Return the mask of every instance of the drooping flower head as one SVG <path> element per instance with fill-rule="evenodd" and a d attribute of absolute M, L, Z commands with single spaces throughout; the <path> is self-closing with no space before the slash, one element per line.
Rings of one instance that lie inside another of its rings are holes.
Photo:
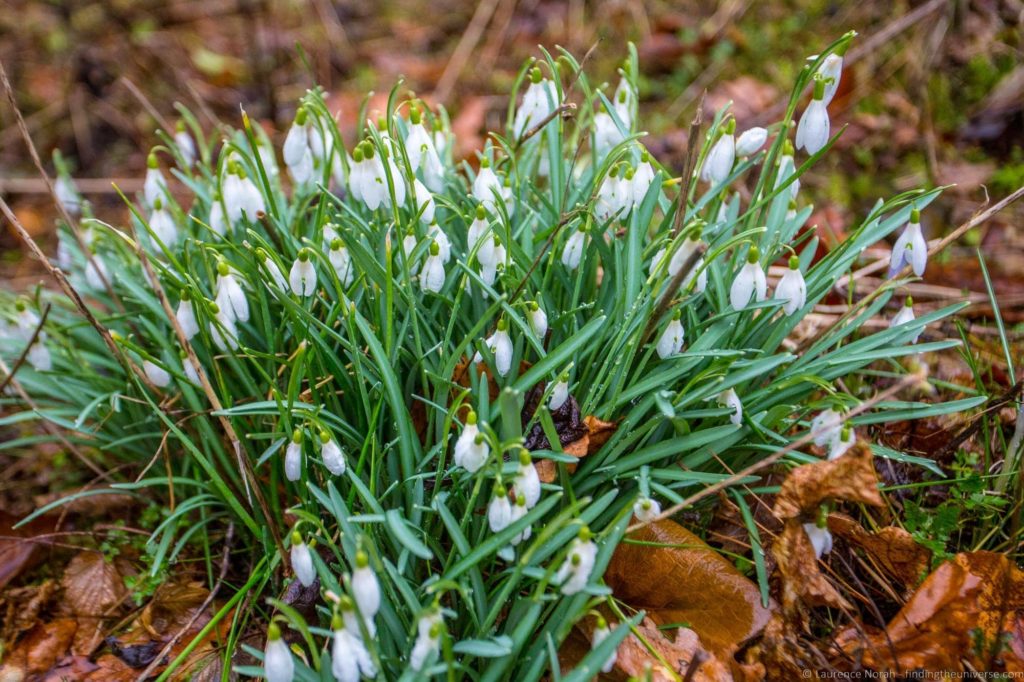
<path fill-rule="evenodd" d="M 895 277 L 908 263 L 912 268 L 914 274 L 919 277 L 923 276 L 927 265 L 928 255 L 928 247 L 922 232 L 920 222 L 920 211 L 915 208 L 911 212 L 909 221 L 903 232 L 894 245 L 890 257 L 889 277 Z"/>
<path fill-rule="evenodd" d="M 453 458 L 456 465 L 464 468 L 472 474 L 483 466 L 489 455 L 489 446 L 484 435 L 480 431 L 477 425 L 477 414 L 471 410 L 466 417 L 466 423 L 455 445 Z"/>
<path fill-rule="evenodd" d="M 316 574 L 312 559 L 310 548 L 304 541 L 300 532 L 296 530 L 291 533 L 291 542 L 290 559 L 293 571 L 301 584 L 306 587 L 312 586 L 316 578 Z"/>
<path fill-rule="evenodd" d="M 743 310 L 749 303 L 752 295 L 757 302 L 765 300 L 767 293 L 767 283 L 764 271 L 759 262 L 759 249 L 755 246 L 751 246 L 748 251 L 746 262 L 741 268 L 730 287 L 730 303 L 735 310 Z"/>
<path fill-rule="evenodd" d="M 718 137 L 704 161 L 700 175 L 701 179 L 713 186 L 721 185 L 729 176 L 732 170 L 736 155 L 735 136 L 735 119 L 731 119 L 719 128 Z"/>
<path fill-rule="evenodd" d="M 805 306 L 807 297 L 806 284 L 800 268 L 800 259 L 794 255 L 789 258 L 789 267 L 777 285 L 774 297 L 777 300 L 784 301 L 783 310 L 786 315 L 791 315 Z"/>
<path fill-rule="evenodd" d="M 805 149 L 809 155 L 815 154 L 825 147 L 829 139 L 830 133 L 830 122 L 824 95 L 827 83 L 820 77 L 816 77 L 814 83 L 813 99 L 804 112 L 798 124 L 795 141 L 797 149 Z"/>
<path fill-rule="evenodd" d="M 272 621 L 267 630 L 267 642 L 264 654 L 264 676 L 268 682 L 292 682 L 294 675 L 294 661 L 290 650 L 286 642 L 282 639 L 279 626 Z"/>

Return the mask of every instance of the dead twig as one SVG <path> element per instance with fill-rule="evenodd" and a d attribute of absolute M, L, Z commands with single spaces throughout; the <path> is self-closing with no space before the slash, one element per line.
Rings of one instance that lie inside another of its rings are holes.
<path fill-rule="evenodd" d="M 0 395 L 2 395 L 14 377 L 17 372 L 27 359 L 32 347 L 36 342 L 44 326 L 50 312 L 52 306 L 48 303 L 44 309 L 41 317 L 22 352 L 16 360 L 9 370 L 3 370 L 7 377 L 0 384 Z"/>

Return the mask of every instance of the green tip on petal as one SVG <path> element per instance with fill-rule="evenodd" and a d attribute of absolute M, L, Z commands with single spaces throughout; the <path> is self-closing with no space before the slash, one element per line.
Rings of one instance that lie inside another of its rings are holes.
<path fill-rule="evenodd" d="M 795 151 L 792 141 L 787 138 L 784 141 L 782 147 L 782 154 L 786 156 L 793 156 Z"/>
<path fill-rule="evenodd" d="M 302 262 L 308 262 L 310 257 L 309 250 L 303 247 L 298 253 L 297 258 Z"/>
<path fill-rule="evenodd" d="M 540 68 L 536 67 L 531 69 L 530 78 L 532 83 L 540 83 L 543 77 Z"/>
<path fill-rule="evenodd" d="M 725 126 L 725 134 L 731 135 L 735 133 L 736 125 L 736 119 L 729 119 Z"/>
<path fill-rule="evenodd" d="M 304 106 L 300 106 L 297 110 L 295 120 L 296 125 L 302 126 L 306 124 L 307 118 L 307 111 Z"/>
<path fill-rule="evenodd" d="M 522 466 L 526 466 L 531 464 L 531 458 L 529 452 L 526 448 L 521 448 L 519 455 L 519 461 Z"/>
<path fill-rule="evenodd" d="M 748 252 L 747 257 L 747 263 L 755 263 L 759 261 L 760 254 L 757 246 L 751 246 Z"/>
<path fill-rule="evenodd" d="M 500 482 L 495 484 L 493 491 L 493 496 L 497 498 L 504 497 L 507 493 L 507 489 Z"/>
<path fill-rule="evenodd" d="M 320 439 L 322 444 L 326 444 L 330 441 L 331 437 L 330 433 L 325 430 L 321 430 L 319 434 Z"/>
<path fill-rule="evenodd" d="M 429 248 L 429 252 L 431 256 L 438 256 L 439 254 L 440 248 L 437 242 L 433 241 Z"/>
<path fill-rule="evenodd" d="M 904 303 L 905 307 L 909 308 L 913 306 L 913 299 L 911 296 L 907 296 Z"/>
<path fill-rule="evenodd" d="M 597 628 L 602 629 L 607 629 L 607 623 L 604 617 L 598 616 L 596 623 Z"/>
<path fill-rule="evenodd" d="M 413 125 L 417 125 L 421 123 L 422 116 L 420 111 L 418 107 L 414 105 L 410 109 L 410 121 Z"/>
<path fill-rule="evenodd" d="M 789 258 L 789 268 L 792 270 L 798 270 L 800 266 L 800 260 L 798 256 L 794 255 Z"/>
<path fill-rule="evenodd" d="M 331 250 L 340 250 L 344 245 L 341 239 L 337 237 L 331 240 L 330 246 Z"/>
<path fill-rule="evenodd" d="M 366 568 L 369 564 L 369 560 L 368 555 L 363 551 L 361 550 L 357 552 L 355 559 L 355 563 L 357 568 Z"/>
<path fill-rule="evenodd" d="M 481 158 L 480 165 L 481 169 L 489 168 L 491 165 L 489 158 L 485 156 Z"/>
<path fill-rule="evenodd" d="M 486 210 L 483 204 L 477 206 L 475 215 L 477 219 L 482 220 L 486 218 Z"/>
<path fill-rule="evenodd" d="M 153 169 L 158 168 L 158 161 L 155 152 L 150 152 L 147 157 L 147 167 Z"/>
<path fill-rule="evenodd" d="M 331 629 L 335 631 L 340 630 L 344 627 L 344 623 L 343 618 L 340 614 L 333 614 L 331 622 Z"/>
<path fill-rule="evenodd" d="M 291 533 L 291 542 L 293 546 L 302 544 L 303 542 L 301 534 L 296 530 Z"/>
<path fill-rule="evenodd" d="M 292 436 L 292 442 L 299 445 L 302 441 L 302 433 L 301 429 L 294 429 Z"/>
<path fill-rule="evenodd" d="M 475 425 L 478 419 L 476 411 L 470 410 L 466 418 L 466 425 Z"/>
<path fill-rule="evenodd" d="M 176 132 L 185 132 L 186 128 L 185 122 L 182 120 L 178 120 L 176 124 Z"/>
<path fill-rule="evenodd" d="M 529 304 L 529 308 L 531 312 L 535 312 L 539 310 L 539 304 L 535 301 L 531 301 Z"/>
<path fill-rule="evenodd" d="M 279 627 L 275 622 L 271 622 L 267 629 L 267 639 L 270 641 L 275 641 L 281 639 L 281 632 Z"/>
<path fill-rule="evenodd" d="M 229 273 L 229 267 L 226 261 L 220 260 L 217 264 L 217 271 L 220 276 L 227 276 Z"/>
<path fill-rule="evenodd" d="M 588 526 L 585 525 L 580 528 L 578 535 L 579 541 L 586 542 L 590 540 L 592 536 L 592 534 Z"/>
<path fill-rule="evenodd" d="M 911 210 L 910 219 L 910 223 L 920 223 L 920 209 L 915 208 Z"/>
<path fill-rule="evenodd" d="M 508 331 L 508 322 L 505 318 L 501 318 L 497 324 L 497 329 L 500 331 Z"/>
<path fill-rule="evenodd" d="M 353 162 L 358 163 L 362 162 L 364 157 L 361 149 L 358 145 L 353 152 Z"/>

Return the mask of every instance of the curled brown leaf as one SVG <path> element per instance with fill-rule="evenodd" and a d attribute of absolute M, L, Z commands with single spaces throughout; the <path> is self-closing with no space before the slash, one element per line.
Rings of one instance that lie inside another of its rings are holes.
<path fill-rule="evenodd" d="M 878 481 L 870 448 L 863 441 L 859 441 L 844 455 L 833 461 L 819 461 L 802 465 L 791 471 L 783 483 L 775 503 L 774 512 L 781 520 L 802 516 L 813 516 L 822 502 L 831 499 L 841 499 L 876 506 L 884 506 L 878 490 Z"/>

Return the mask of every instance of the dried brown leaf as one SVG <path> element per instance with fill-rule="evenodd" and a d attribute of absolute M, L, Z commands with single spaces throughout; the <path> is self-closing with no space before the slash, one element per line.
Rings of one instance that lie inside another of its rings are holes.
<path fill-rule="evenodd" d="M 75 556 L 66 568 L 61 581 L 64 592 L 64 601 L 70 613 L 78 619 L 79 625 L 72 648 L 74 654 L 90 655 L 103 639 L 104 619 L 110 616 L 124 598 L 126 590 L 121 573 L 113 563 L 109 563 L 98 552 L 82 552 Z"/>
<path fill-rule="evenodd" d="M 874 466 L 873 456 L 867 444 L 860 440 L 844 455 L 833 461 L 820 461 L 801 465 L 790 472 L 783 484 L 775 502 L 774 512 L 781 520 L 815 514 L 821 503 L 829 499 L 843 499 L 875 506 L 883 505 L 878 489 L 878 481 Z"/>
<path fill-rule="evenodd" d="M 929 575 L 898 614 L 890 621 L 885 632 L 869 635 L 866 641 L 852 629 L 841 634 L 838 641 L 843 650 L 869 668 L 882 671 L 909 670 L 944 671 L 964 671 L 966 662 L 976 671 L 1024 673 L 1024 573 L 1006 556 L 990 552 L 960 553 Z"/>
<path fill-rule="evenodd" d="M 821 571 L 811 542 L 800 521 L 791 517 L 786 522 L 782 533 L 775 541 L 771 550 L 775 558 L 781 579 L 781 592 L 783 612 L 793 620 L 799 614 L 801 606 L 829 606 L 846 609 L 851 609 L 849 602 L 834 588 Z"/>
<path fill-rule="evenodd" d="M 760 632 L 769 618 L 769 611 L 761 605 L 759 587 L 700 539 L 675 521 L 663 520 L 648 525 L 631 534 L 616 548 L 604 577 L 617 598 L 637 609 L 644 609 L 655 623 L 662 625 L 684 623 L 694 630 L 708 649 L 726 659 L 743 642 Z"/>
<path fill-rule="evenodd" d="M 701 639 L 694 630 L 684 627 L 678 628 L 674 639 L 668 639 L 663 631 L 659 630 L 653 618 L 645 618 L 636 629 L 640 636 L 631 633 L 620 645 L 617 652 L 616 669 L 633 678 L 649 680 L 653 682 L 673 682 L 689 672 L 692 664 L 696 669 L 690 679 L 696 682 L 733 682 L 733 677 L 725 664 L 701 645 Z"/>
<path fill-rule="evenodd" d="M 836 536 L 861 549 L 874 560 L 891 576 L 907 587 L 914 587 L 930 565 L 931 551 L 917 543 L 906 530 L 893 526 L 886 527 L 872 533 L 866 530 L 852 518 L 843 514 L 833 513 L 828 516 L 828 529 Z"/>

